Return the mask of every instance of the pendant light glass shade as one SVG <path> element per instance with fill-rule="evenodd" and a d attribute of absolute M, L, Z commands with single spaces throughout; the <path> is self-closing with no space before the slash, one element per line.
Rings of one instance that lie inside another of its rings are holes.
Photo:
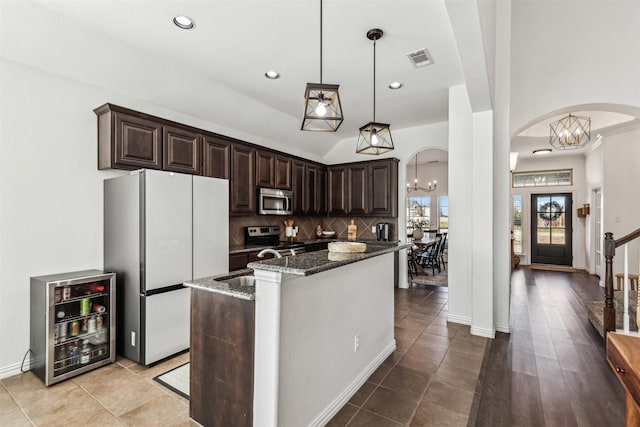
<path fill-rule="evenodd" d="M 336 131 L 344 120 L 338 89 L 339 85 L 322 83 L 322 0 L 320 0 L 320 83 L 307 83 L 305 94 L 305 110 L 301 130 L 306 131 Z"/>
<path fill-rule="evenodd" d="M 340 99 L 338 91 L 339 85 L 311 83 L 307 83 L 305 95 L 306 103 L 304 117 L 301 130 L 320 131 L 336 131 L 342 122 L 343 118 Z"/>
<path fill-rule="evenodd" d="M 359 134 L 356 153 L 378 155 L 394 149 L 390 128 L 390 124 L 371 122 L 359 128 Z"/>
<path fill-rule="evenodd" d="M 359 129 L 359 135 L 356 149 L 356 153 L 365 154 L 378 155 L 393 150 L 394 146 L 390 129 L 390 125 L 376 122 L 375 115 L 375 105 L 376 99 L 375 95 L 376 71 L 376 41 L 382 37 L 383 33 L 382 29 L 372 29 L 367 32 L 367 38 L 373 41 L 373 120 Z"/>

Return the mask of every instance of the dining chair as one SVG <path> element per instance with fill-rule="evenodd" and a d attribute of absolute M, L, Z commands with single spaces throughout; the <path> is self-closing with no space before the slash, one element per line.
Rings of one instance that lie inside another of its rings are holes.
<path fill-rule="evenodd" d="M 431 268 L 434 276 L 436 267 L 440 273 L 441 271 L 438 260 L 438 255 L 440 248 L 442 244 L 442 236 L 437 236 L 434 242 L 433 246 L 418 255 L 421 261 L 420 264 L 423 268 Z"/>
<path fill-rule="evenodd" d="M 446 248 L 447 237 L 447 233 L 443 233 L 443 239 L 440 245 L 440 247 L 437 254 L 437 259 L 438 265 L 442 265 L 442 269 L 446 270 L 446 268 L 444 258 L 444 252 Z M 441 271 L 439 267 L 439 271 Z"/>

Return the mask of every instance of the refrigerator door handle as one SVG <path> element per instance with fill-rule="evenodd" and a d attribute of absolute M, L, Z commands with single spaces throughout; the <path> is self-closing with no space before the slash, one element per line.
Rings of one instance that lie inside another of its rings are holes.
<path fill-rule="evenodd" d="M 142 295 L 147 296 L 149 296 L 170 292 L 181 289 L 185 287 L 183 283 L 178 283 L 180 284 L 171 285 L 166 287 L 160 288 L 156 288 L 142 292 Z"/>

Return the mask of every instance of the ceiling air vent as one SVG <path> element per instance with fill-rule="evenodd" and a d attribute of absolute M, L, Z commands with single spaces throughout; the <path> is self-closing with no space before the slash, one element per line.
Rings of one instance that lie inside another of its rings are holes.
<path fill-rule="evenodd" d="M 414 66 L 418 68 L 433 64 L 434 62 L 427 49 L 426 48 L 411 52 L 406 54 L 406 55 Z"/>

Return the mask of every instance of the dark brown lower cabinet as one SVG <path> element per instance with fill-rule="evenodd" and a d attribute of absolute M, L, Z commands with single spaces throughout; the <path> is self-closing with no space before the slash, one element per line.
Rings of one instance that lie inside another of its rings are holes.
<path fill-rule="evenodd" d="M 192 288 L 191 299 L 190 396 L 190 417 L 204 426 L 253 426 L 254 335 L 255 323 L 255 301 L 249 301 L 208 291 Z"/>

